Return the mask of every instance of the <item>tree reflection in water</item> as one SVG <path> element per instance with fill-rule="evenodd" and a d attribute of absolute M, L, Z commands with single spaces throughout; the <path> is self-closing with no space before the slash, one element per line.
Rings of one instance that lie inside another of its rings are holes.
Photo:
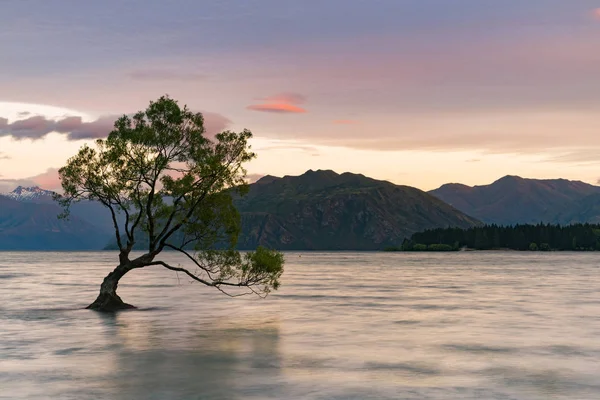
<path fill-rule="evenodd" d="M 104 390 L 108 389 L 113 399 L 173 399 L 177 398 L 194 399 L 241 399 L 258 392 L 265 397 L 276 397 L 281 376 L 281 357 L 279 349 L 280 338 L 278 321 L 235 321 L 219 319 L 201 323 L 195 327 L 190 324 L 187 328 L 172 329 L 159 320 L 145 321 L 141 325 L 127 319 L 135 311 L 116 314 L 100 314 L 106 329 L 106 339 L 113 344 L 114 373 L 106 377 L 102 385 Z"/>

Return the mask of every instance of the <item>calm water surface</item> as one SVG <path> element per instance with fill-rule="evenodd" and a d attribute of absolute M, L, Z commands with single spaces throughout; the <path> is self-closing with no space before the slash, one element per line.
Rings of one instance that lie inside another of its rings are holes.
<path fill-rule="evenodd" d="M 600 399 L 600 261 L 597 254 L 552 253 L 546 254 L 502 252 L 434 254 L 334 253 L 286 253 L 287 263 L 281 290 L 265 300 L 253 298 L 230 299 L 157 266 L 126 275 L 119 292 L 125 300 L 141 308 L 111 316 L 80 309 L 95 298 L 101 278 L 115 265 L 115 253 L 0 253 L 0 399 L 431 399 Z M 185 262 L 174 255 L 167 255 L 171 262 Z"/>

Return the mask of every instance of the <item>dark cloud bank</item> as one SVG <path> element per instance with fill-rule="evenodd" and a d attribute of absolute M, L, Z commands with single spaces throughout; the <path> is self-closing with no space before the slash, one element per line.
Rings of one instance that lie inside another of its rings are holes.
<path fill-rule="evenodd" d="M 8 136 L 18 140 L 30 139 L 35 140 L 41 139 L 52 132 L 63 134 L 70 140 L 98 139 L 107 137 L 114 127 L 114 122 L 121 116 L 103 116 L 94 121 L 88 122 L 84 122 L 80 116 L 70 116 L 57 120 L 48 119 L 43 116 L 35 116 L 23 119 L 17 120 L 11 123 L 5 118 L 0 118 L 0 137 L 4 137 Z M 205 128 L 208 135 L 213 135 L 227 128 L 231 122 L 228 118 L 216 113 L 204 112 Z"/>

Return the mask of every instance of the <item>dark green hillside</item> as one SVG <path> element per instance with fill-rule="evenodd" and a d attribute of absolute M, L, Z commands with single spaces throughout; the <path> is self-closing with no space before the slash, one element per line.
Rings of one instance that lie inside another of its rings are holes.
<path fill-rule="evenodd" d="M 255 249 L 258 245 L 285 250 L 377 250 L 398 242 L 420 230 L 439 227 L 459 227 L 464 228 L 479 224 L 476 220 L 460 212 L 421 190 L 406 186 L 398 186 L 388 182 L 375 180 L 364 176 L 350 173 L 338 174 L 332 171 L 309 171 L 302 175 L 279 178 L 268 176 L 251 185 L 249 193 L 245 197 L 235 199 L 235 204 L 242 216 L 242 229 L 237 246 L 242 249 Z M 145 243 L 137 243 L 143 247 Z"/>
<path fill-rule="evenodd" d="M 332 171 L 309 171 L 300 176 L 287 176 L 282 178 L 266 177 L 253 184 L 248 195 L 236 201 L 236 205 L 242 214 L 243 230 L 239 240 L 239 248 L 254 248 L 259 245 L 284 249 L 329 250 L 369 250 L 382 248 L 423 229 L 448 226 L 467 227 L 479 224 L 476 220 L 460 212 L 425 192 L 411 187 L 395 185 L 389 182 L 375 180 L 362 175 L 349 173 L 339 174 Z"/>

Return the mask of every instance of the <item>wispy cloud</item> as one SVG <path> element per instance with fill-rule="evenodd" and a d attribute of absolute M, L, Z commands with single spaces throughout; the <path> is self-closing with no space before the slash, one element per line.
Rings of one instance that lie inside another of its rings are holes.
<path fill-rule="evenodd" d="M 11 159 L 11 157 L 3 152 L 0 152 L 0 160 L 4 160 Z"/>
<path fill-rule="evenodd" d="M 306 96 L 296 93 L 285 92 L 264 98 L 256 99 L 263 102 L 260 104 L 249 105 L 247 109 L 255 111 L 278 113 L 305 113 L 308 111 L 298 105 L 306 102 Z"/>
<path fill-rule="evenodd" d="M 306 109 L 294 105 L 286 104 L 282 104 L 271 103 L 269 104 L 265 104 L 251 105 L 247 107 L 247 109 L 255 111 L 267 112 L 276 113 L 307 113 Z"/>
<path fill-rule="evenodd" d="M 559 163 L 578 163 L 584 165 L 589 165 L 600 164 L 600 146 L 597 147 L 572 149 L 569 151 L 560 153 L 547 157 L 544 161 L 548 162 Z"/>
<path fill-rule="evenodd" d="M 308 145 L 304 145 L 298 144 L 299 145 L 291 144 L 283 144 L 279 145 L 274 145 L 256 148 L 256 151 L 293 150 L 297 150 L 309 153 L 314 156 L 320 156 L 319 151 L 317 147 Z"/>

